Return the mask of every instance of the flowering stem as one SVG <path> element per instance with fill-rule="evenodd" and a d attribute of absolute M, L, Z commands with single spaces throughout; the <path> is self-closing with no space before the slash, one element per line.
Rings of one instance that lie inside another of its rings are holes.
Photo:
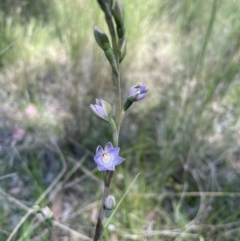
<path fill-rule="evenodd" d="M 117 66 L 117 71 L 112 70 L 112 75 L 115 91 L 115 99 L 116 97 L 115 104 L 116 104 L 115 117 L 116 130 L 114 130 L 113 135 L 113 143 L 115 147 L 118 147 L 119 134 L 122 117 L 121 95 L 120 69 L 119 64 L 119 52 L 118 50 L 116 34 L 112 18 L 105 15 L 105 17 L 109 30 L 111 37 L 112 43 L 112 47 L 115 55 Z M 104 202 L 108 195 L 114 171 L 107 171 L 106 175 L 106 179 L 104 181 L 104 189 L 103 193 L 101 206 L 99 212 L 98 218 L 95 231 L 95 235 L 93 241 L 98 241 L 102 233 L 103 229 L 102 221 L 104 217 Z"/>

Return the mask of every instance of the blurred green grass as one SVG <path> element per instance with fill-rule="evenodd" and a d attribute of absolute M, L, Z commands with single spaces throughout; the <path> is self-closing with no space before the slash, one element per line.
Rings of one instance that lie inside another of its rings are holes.
<path fill-rule="evenodd" d="M 123 123 L 120 142 L 122 155 L 127 161 L 117 169 L 111 191 L 118 201 L 138 172 L 142 172 L 137 182 L 124 200 L 103 236 L 105 240 L 238 240 L 240 236 L 239 229 L 239 173 L 239 106 L 240 26 L 239 20 L 240 7 L 238 1 L 165 0 L 133 1 L 121 0 L 126 12 L 128 51 L 122 67 L 123 99 L 129 87 L 136 83 L 146 84 L 150 90 L 147 98 L 132 107 Z M 113 102 L 110 69 L 93 38 L 93 26 L 97 25 L 106 31 L 103 15 L 95 1 L 71 0 L 31 1 L 1 0 L 0 5 L 0 82 L 1 88 L 0 125 L 1 133 L 24 127 L 26 134 L 24 139 L 16 145 L 6 145 L 1 150 L 0 187 L 29 208 L 50 184 L 61 170 L 60 155 L 53 143 L 57 142 L 67 162 L 67 181 L 63 178 L 39 205 L 50 205 L 62 217 L 61 222 L 73 229 L 92 237 L 96 218 L 96 206 L 84 209 L 101 197 L 101 173 L 94 174 L 93 153 L 97 145 L 104 145 L 111 137 L 106 126 L 93 117 L 88 105 L 97 97 Z M 27 210 L 0 194 L 0 240 L 5 240 Z M 30 216 L 18 232 L 15 241 L 22 237 L 26 240 L 49 240 L 45 224 Z M 80 167 L 77 162 L 85 153 L 89 155 Z M 58 231 L 61 238 L 67 235 L 62 231 Z M 24 235 L 30 229 L 30 234 Z"/>

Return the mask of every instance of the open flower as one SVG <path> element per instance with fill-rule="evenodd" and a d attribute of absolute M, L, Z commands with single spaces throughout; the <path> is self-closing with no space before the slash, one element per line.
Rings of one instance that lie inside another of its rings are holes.
<path fill-rule="evenodd" d="M 108 170 L 109 171 L 113 171 L 115 170 L 115 166 L 118 165 L 124 161 L 125 159 L 117 155 L 119 155 L 120 148 L 116 147 L 118 148 L 113 147 L 112 143 L 108 142 L 105 146 L 104 150 L 101 146 L 98 146 L 96 151 L 96 155 L 94 158 L 95 163 L 96 161 L 97 166 L 100 171 L 104 171 Z"/>
<path fill-rule="evenodd" d="M 107 102 L 101 99 L 96 99 L 96 104 L 91 104 L 90 107 L 97 117 L 98 117 L 107 121 L 108 121 L 111 116 L 112 109 L 111 105 Z"/>
<path fill-rule="evenodd" d="M 147 90 L 146 86 L 138 84 L 139 85 L 136 85 L 130 88 L 128 95 L 128 100 L 132 101 L 133 102 L 142 100 L 146 95 L 148 90 Z"/>

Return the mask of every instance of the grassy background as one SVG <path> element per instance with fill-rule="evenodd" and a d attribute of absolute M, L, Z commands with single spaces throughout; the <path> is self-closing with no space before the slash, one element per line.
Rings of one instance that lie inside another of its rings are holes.
<path fill-rule="evenodd" d="M 120 137 L 121 155 L 127 160 L 117 168 L 111 192 L 119 201 L 137 174 L 141 173 L 112 219 L 101 240 L 201 240 L 240 240 L 239 184 L 240 178 L 239 152 L 239 116 L 240 82 L 239 78 L 240 54 L 240 6 L 237 0 L 184 0 L 180 1 L 170 0 L 121 0 L 125 8 L 128 45 L 128 52 L 122 65 L 123 100 L 129 88 L 138 82 L 148 86 L 150 92 L 145 100 L 133 105 L 123 123 Z M 99 97 L 113 103 L 114 99 L 109 65 L 94 40 L 93 33 L 94 24 L 106 30 L 103 16 L 96 1 L 70 0 L 28 0 L 0 0 L 0 148 L 0 240 L 6 240 L 28 209 L 38 200 L 41 207 L 48 205 L 54 212 L 54 219 L 86 236 L 92 237 L 102 188 L 102 174 L 97 172 L 93 160 L 96 145 L 103 145 L 111 139 L 107 126 L 92 115 L 88 106 Z M 19 229 L 13 240 L 49 240 L 46 224 L 31 214 Z M 64 228 L 57 227 L 55 231 L 60 240 L 74 240 Z M 14 133 L 21 128 L 25 130 L 25 136 L 18 141 L 14 141 Z M 47 187 L 56 182 L 55 186 L 47 193 Z"/>

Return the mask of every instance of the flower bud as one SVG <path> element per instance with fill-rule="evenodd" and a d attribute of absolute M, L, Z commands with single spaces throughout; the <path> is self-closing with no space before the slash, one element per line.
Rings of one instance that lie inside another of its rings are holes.
<path fill-rule="evenodd" d="M 96 41 L 100 47 L 101 48 L 105 51 L 111 48 L 109 40 L 107 36 L 99 27 L 95 26 L 94 29 L 94 34 Z"/>
<path fill-rule="evenodd" d="M 38 206 L 40 205 L 35 205 L 33 208 L 36 213 L 40 213 L 41 211 L 40 207 Z"/>
<path fill-rule="evenodd" d="M 103 12 L 104 12 L 107 17 L 111 17 L 112 16 L 112 12 L 113 0 L 97 0 Z"/>
<path fill-rule="evenodd" d="M 119 1 L 116 1 L 114 6 L 113 9 L 113 14 L 115 21 L 116 25 L 119 27 L 123 25 L 124 23 L 124 15 L 125 15 L 123 6 L 121 5 Z"/>
<path fill-rule="evenodd" d="M 123 38 L 125 35 L 125 25 L 124 24 L 120 26 L 117 26 L 117 34 L 119 39 Z"/>
<path fill-rule="evenodd" d="M 110 217 L 112 212 L 114 209 L 116 205 L 116 201 L 114 196 L 110 195 L 105 199 L 104 207 L 105 211 L 105 215 L 106 217 Z"/>
<path fill-rule="evenodd" d="M 97 0 L 100 6 L 101 5 L 105 3 L 108 3 L 109 0 Z"/>
<path fill-rule="evenodd" d="M 113 9 L 113 14 L 116 25 L 117 33 L 119 39 L 123 38 L 125 35 L 125 30 L 124 19 L 124 15 L 125 15 L 123 6 L 121 5 L 119 1 L 116 1 L 114 6 Z"/>
<path fill-rule="evenodd" d="M 125 111 L 134 103 L 132 102 L 136 102 L 142 100 L 146 95 L 148 90 L 147 90 L 146 86 L 142 85 L 139 84 L 139 85 L 134 86 L 129 89 L 128 97 L 127 100 L 124 105 L 124 111 Z"/>
<path fill-rule="evenodd" d="M 120 57 L 119 62 L 121 63 L 125 56 L 127 51 L 127 42 L 125 38 L 121 38 L 119 41 L 119 46 L 118 46 L 120 54 Z"/>
<path fill-rule="evenodd" d="M 143 99 L 146 95 L 148 90 L 147 90 L 146 86 L 138 84 L 138 85 L 131 87 L 128 94 L 128 100 L 132 101 L 133 102 L 139 101 Z"/>
<path fill-rule="evenodd" d="M 115 57 L 114 50 L 113 52 L 112 48 L 108 48 L 108 49 L 104 51 L 105 55 L 110 63 L 111 63 L 111 62 L 116 60 Z"/>

